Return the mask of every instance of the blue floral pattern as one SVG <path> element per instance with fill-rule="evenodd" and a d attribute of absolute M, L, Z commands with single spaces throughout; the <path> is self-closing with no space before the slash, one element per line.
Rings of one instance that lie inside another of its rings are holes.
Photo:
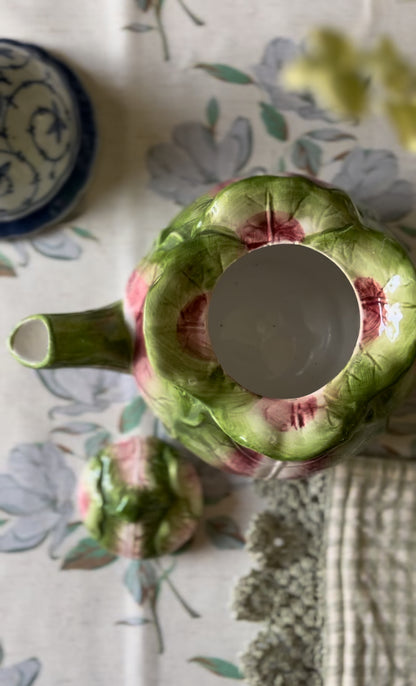
<path fill-rule="evenodd" d="M 317 106 L 311 96 L 291 93 L 284 88 L 281 82 L 281 72 L 286 64 L 300 55 L 302 49 L 289 38 L 277 37 L 266 46 L 262 59 L 253 69 L 259 86 L 266 92 L 272 105 L 278 110 L 291 111 L 305 119 L 320 119 L 328 122 L 335 120 L 329 113 Z"/>
<path fill-rule="evenodd" d="M 8 667 L 0 667 L 0 686 L 32 686 L 36 681 L 41 669 L 41 665 L 38 659 L 33 657 Z"/>
<path fill-rule="evenodd" d="M 56 405 L 51 408 L 50 413 L 51 418 L 57 415 L 77 416 L 87 412 L 101 412 L 110 407 L 112 403 L 129 402 L 137 395 L 137 388 L 133 377 L 115 372 L 98 369 L 90 369 L 71 368 L 67 369 L 38 370 L 37 373 L 41 381 L 52 394 L 66 402 L 66 404 Z"/>
<path fill-rule="evenodd" d="M 399 166 L 397 158 L 393 152 L 386 150 L 371 150 L 355 147 L 344 159 L 341 167 L 332 180 L 333 184 L 345 190 L 357 204 L 369 212 L 377 219 L 383 222 L 393 222 L 403 218 L 412 210 L 414 202 L 414 193 L 411 185 L 407 180 L 399 178 Z"/>
<path fill-rule="evenodd" d="M 73 498 L 76 481 L 74 473 L 66 463 L 63 453 L 56 445 L 49 443 L 43 444 L 22 444 L 15 447 L 9 455 L 9 473 L 0 474 L 0 510 L 14 518 L 0 537 L 0 552 L 19 552 L 31 549 L 41 544 L 46 537 L 50 535 L 49 553 L 53 556 L 64 538 L 67 526 L 73 513 Z"/>
<path fill-rule="evenodd" d="M 186 205 L 201 195 L 211 190 L 217 185 L 237 177 L 251 176 L 266 171 L 262 168 L 244 169 L 252 154 L 252 126 L 246 117 L 238 117 L 234 121 L 225 137 L 218 142 L 215 136 L 215 129 L 199 122 L 187 122 L 174 127 L 172 134 L 172 142 L 158 144 L 148 151 L 147 164 L 151 179 L 150 185 L 153 190 L 181 205 Z"/>

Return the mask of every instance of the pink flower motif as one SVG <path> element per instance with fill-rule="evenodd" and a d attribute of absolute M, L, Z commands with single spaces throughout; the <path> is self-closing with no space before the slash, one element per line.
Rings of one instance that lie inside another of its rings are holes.
<path fill-rule="evenodd" d="M 150 287 L 149 283 L 139 271 L 135 270 L 130 277 L 126 288 L 125 301 L 126 310 L 133 315 L 135 322 L 135 337 L 133 367 L 133 371 L 135 378 L 140 390 L 145 394 L 150 380 L 154 377 L 154 373 L 147 355 L 143 329 L 143 311 L 146 297 Z"/>
<path fill-rule="evenodd" d="M 114 444 L 112 450 L 118 466 L 122 480 L 130 486 L 147 486 L 149 483 L 146 473 L 146 465 L 148 458 L 148 449 L 145 439 L 137 436 L 131 438 Z"/>
<path fill-rule="evenodd" d="M 254 478 L 286 479 L 305 478 L 316 472 L 327 468 L 333 465 L 337 461 L 331 453 L 326 453 L 304 461 L 288 461 L 276 460 L 247 448 L 241 447 L 227 455 L 227 461 L 223 468 L 226 472 Z"/>
<path fill-rule="evenodd" d="M 387 313 L 386 311 L 387 299 L 383 290 L 380 284 L 370 277 L 359 277 L 354 281 L 354 285 L 358 293 L 363 310 L 363 320 L 362 343 L 367 343 L 378 337 L 383 329 L 387 322 Z"/>
<path fill-rule="evenodd" d="M 253 216 L 241 227 L 237 228 L 237 234 L 250 250 L 269 244 L 278 243 L 283 241 L 296 242 L 301 242 L 305 236 L 304 230 L 298 221 L 293 217 L 283 212 L 265 210 Z"/>
<path fill-rule="evenodd" d="M 134 270 L 130 277 L 126 287 L 125 300 L 126 307 L 132 315 L 137 318 L 141 314 L 146 296 L 149 289 L 149 285 L 143 276 L 138 270 Z"/>
<path fill-rule="evenodd" d="M 78 510 L 82 519 L 86 519 L 87 515 L 91 501 L 90 495 L 88 491 L 85 487 L 85 485 L 81 480 L 78 487 L 77 496 L 77 502 Z"/>
<path fill-rule="evenodd" d="M 154 371 L 147 355 L 144 337 L 142 315 L 140 315 L 136 322 L 136 335 L 133 366 L 133 373 L 140 391 L 144 394 L 146 394 L 150 382 L 154 377 Z"/>
<path fill-rule="evenodd" d="M 191 354 L 204 359 L 215 359 L 215 357 L 208 334 L 207 316 L 208 310 L 208 306 L 211 294 L 206 293 L 197 296 L 184 307 L 180 313 L 177 325 L 177 336 L 182 347 Z"/>
<path fill-rule="evenodd" d="M 271 458 L 269 458 L 251 449 L 244 447 L 235 447 L 237 448 L 226 455 L 226 460 L 223 467 L 224 471 L 234 474 L 251 477 L 255 476 L 256 472 L 265 459 L 272 462 Z"/>
<path fill-rule="evenodd" d="M 258 406 L 266 421 L 272 425 L 279 431 L 286 432 L 292 430 L 299 430 L 305 427 L 307 423 L 314 419 L 318 408 L 318 403 L 316 397 L 312 395 L 299 400 L 272 399 L 264 398 L 259 401 Z"/>

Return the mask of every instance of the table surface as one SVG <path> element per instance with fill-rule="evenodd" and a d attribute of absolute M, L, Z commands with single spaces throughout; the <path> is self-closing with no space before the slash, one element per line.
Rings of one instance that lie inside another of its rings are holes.
<path fill-rule="evenodd" d="M 156 236 L 181 207 L 211 187 L 233 177 L 288 170 L 313 175 L 341 186 L 382 221 L 392 221 L 395 233 L 408 244 L 416 234 L 415 193 L 416 157 L 402 151 L 385 121 L 373 118 L 359 126 L 331 121 L 312 104 L 300 99 L 288 102 L 277 81 L 282 60 L 299 46 L 310 28 L 322 23 L 339 26 L 368 41 L 385 30 L 415 59 L 415 3 L 388 0 L 372 5 L 364 1 L 330 2 L 222 0 L 217 2 L 165 0 L 159 17 L 153 3 L 137 0 L 73 0 L 65 4 L 42 0 L 15 0 L 0 9 L 3 36 L 39 44 L 65 60 L 80 76 L 94 103 L 100 142 L 94 174 L 84 199 L 70 218 L 56 227 L 22 240 L 0 242 L 1 303 L 0 338 L 3 342 L 17 321 L 30 313 L 84 310 L 109 303 L 121 297 L 129 274 Z M 75 507 L 75 482 L 87 456 L 106 441 L 132 432 L 154 433 L 154 417 L 142 407 L 132 377 L 100 370 L 51 370 L 38 373 L 15 364 L 4 346 L 0 346 L 1 389 L 0 410 L 3 449 L 0 459 L 0 686 L 70 686 L 81 685 L 166 686 L 193 683 L 212 686 L 225 678 L 238 678 L 238 655 L 258 629 L 252 623 L 233 620 L 229 606 L 233 585 L 253 564 L 244 547 L 244 533 L 253 514 L 264 507 L 249 481 L 230 477 L 200 465 L 206 502 L 204 516 L 191 547 L 180 555 L 142 563 L 115 558 L 98 549 L 80 523 Z M 411 456 L 411 439 L 404 432 L 382 438 L 384 449 Z"/>

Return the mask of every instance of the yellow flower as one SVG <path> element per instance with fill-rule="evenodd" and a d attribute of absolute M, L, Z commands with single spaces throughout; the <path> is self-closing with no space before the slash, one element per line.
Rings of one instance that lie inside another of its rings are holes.
<path fill-rule="evenodd" d="M 416 153 L 416 98 L 414 97 L 412 101 L 408 101 L 404 100 L 400 102 L 394 101 L 386 101 L 385 108 L 388 116 L 392 124 L 396 131 L 402 145 L 411 152 Z"/>
<path fill-rule="evenodd" d="M 378 46 L 368 56 L 369 67 L 371 72 L 372 78 L 380 83 L 390 97 L 396 96 L 402 99 L 416 95 L 416 69 L 400 54 L 391 40 L 387 36 L 380 39 Z"/>
<path fill-rule="evenodd" d="M 339 115 L 355 118 L 367 114 L 371 111 L 385 113 L 395 130 L 402 145 L 412 152 L 416 152 L 416 67 L 403 57 L 389 37 L 382 37 L 374 48 L 364 50 L 356 47 L 345 35 L 333 29 L 320 29 L 311 34 L 305 55 L 289 64 L 284 71 L 283 77 L 287 87 L 297 90 L 309 90 L 320 104 Z"/>
<path fill-rule="evenodd" d="M 283 74 L 284 81 L 288 87 L 297 90 L 308 90 L 313 92 L 317 99 L 322 105 L 343 116 L 356 117 L 365 113 L 368 107 L 368 80 L 362 70 L 362 53 L 356 50 L 352 42 L 340 33 L 329 29 L 322 29 L 313 33 L 308 42 L 308 50 L 304 56 L 296 60 L 286 67 Z"/>

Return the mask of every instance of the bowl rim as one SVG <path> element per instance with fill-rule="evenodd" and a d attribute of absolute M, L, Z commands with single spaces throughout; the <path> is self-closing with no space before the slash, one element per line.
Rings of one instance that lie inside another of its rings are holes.
<path fill-rule="evenodd" d="M 51 65 L 60 75 L 67 84 L 77 106 L 80 124 L 80 141 L 79 148 L 72 171 L 54 196 L 40 207 L 24 216 L 8 221 L 0 222 L 0 238 L 18 237 L 38 231 L 58 222 L 71 210 L 78 200 L 90 177 L 97 150 L 97 130 L 93 106 L 90 98 L 76 74 L 62 61 L 43 48 L 34 44 L 6 38 L 0 38 L 0 44 L 7 44 L 25 49 L 34 53 L 43 61 Z"/>

